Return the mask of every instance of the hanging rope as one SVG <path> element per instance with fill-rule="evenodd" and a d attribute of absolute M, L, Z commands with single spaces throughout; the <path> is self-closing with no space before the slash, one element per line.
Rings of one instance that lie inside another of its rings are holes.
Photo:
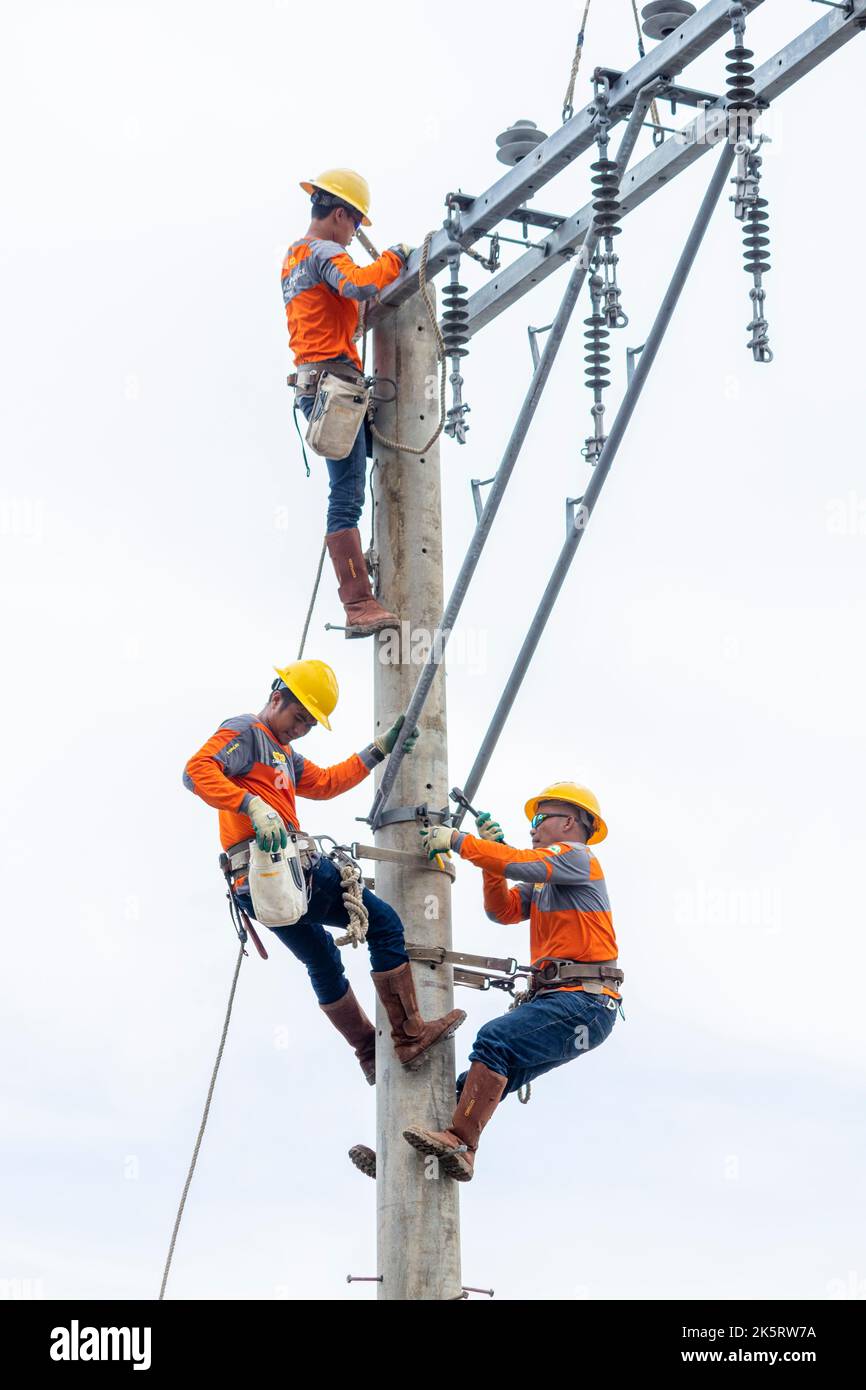
<path fill-rule="evenodd" d="M 514 993 L 507 1012 L 513 1011 L 527 1001 L 529 992 L 528 990 L 524 990 L 519 993 Z M 524 1105 L 528 1103 L 531 1097 L 531 1083 L 527 1082 L 524 1086 L 519 1087 L 517 1093 L 518 1101 Z"/>
<path fill-rule="evenodd" d="M 157 1301 L 163 1300 L 180 1224 L 208 1118 L 218 1072 L 222 1058 L 234 1001 L 240 968 L 246 952 L 242 942 L 236 963 L 222 1032 L 204 1109 L 190 1164 L 176 1216 Z"/>
<path fill-rule="evenodd" d="M 584 11 L 573 60 L 567 90 L 563 101 L 562 118 L 563 124 L 574 115 L 573 101 L 576 82 L 582 58 L 591 0 L 586 0 Z M 639 56 L 642 60 L 646 55 L 636 0 L 631 0 L 636 29 Z M 650 110 L 652 122 L 658 129 L 661 123 L 657 101 L 653 99 Z"/>
<path fill-rule="evenodd" d="M 343 936 L 335 939 L 335 945 L 340 946 L 351 945 L 354 949 L 366 941 L 368 926 L 368 911 L 363 901 L 363 886 L 360 867 L 345 855 L 333 855 L 340 873 L 343 903 L 349 916 L 348 930 Z"/>
<path fill-rule="evenodd" d="M 584 12 L 579 32 L 567 90 L 563 101 L 562 116 L 563 124 L 574 114 L 573 101 L 576 82 L 582 56 L 587 22 L 591 4 L 591 0 L 586 0 Z"/>
<path fill-rule="evenodd" d="M 428 452 L 439 437 L 444 427 L 446 419 L 446 379 L 447 365 L 444 340 L 436 316 L 435 307 L 426 281 L 426 269 L 433 232 L 427 232 L 421 249 L 419 268 L 419 290 L 433 331 L 440 371 L 439 394 L 439 419 L 436 429 L 423 446 L 417 447 L 404 444 L 385 435 L 379 431 L 372 418 L 373 401 L 371 396 L 369 411 L 370 426 L 374 439 L 388 449 L 420 457 Z M 363 360 L 366 360 L 366 336 L 367 326 L 365 315 Z"/>
<path fill-rule="evenodd" d="M 312 616 L 316 601 L 322 574 L 327 543 L 323 543 L 311 597 L 305 620 L 299 647 L 297 661 L 302 658 Z"/>

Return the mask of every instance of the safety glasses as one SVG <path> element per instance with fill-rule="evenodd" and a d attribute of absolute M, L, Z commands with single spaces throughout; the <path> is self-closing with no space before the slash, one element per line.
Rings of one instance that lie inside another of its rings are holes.
<path fill-rule="evenodd" d="M 531 828 L 536 829 L 546 820 L 550 818 L 568 818 L 571 813 L 545 813 L 537 812 L 531 819 Z"/>

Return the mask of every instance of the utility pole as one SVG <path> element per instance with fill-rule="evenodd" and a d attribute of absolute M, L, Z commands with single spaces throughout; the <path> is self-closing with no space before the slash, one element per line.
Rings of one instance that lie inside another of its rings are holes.
<path fill-rule="evenodd" d="M 389 1300 L 448 1300 L 461 1296 L 458 1185 L 451 1179 L 438 1176 L 434 1160 L 425 1160 L 402 1138 L 403 1129 L 413 1122 L 439 1129 L 450 1119 L 454 1104 L 454 1040 L 435 1045 L 418 1071 L 407 1071 L 395 1058 L 383 1005 L 377 1002 L 377 1230 L 379 1298 Z M 374 700 L 377 732 L 387 728 L 408 703 L 427 650 L 414 648 L 424 630 L 432 637 L 443 609 L 441 486 L 438 443 L 422 457 L 391 451 L 376 443 L 372 481 L 375 507 L 374 542 L 379 564 L 379 592 L 387 606 L 402 619 L 401 632 L 382 632 L 375 640 Z M 432 327 L 419 293 L 379 319 L 372 339 L 375 374 L 396 381 L 396 402 L 378 408 L 377 427 L 388 437 L 419 448 L 431 434 L 437 417 L 437 356 Z M 443 808 L 449 802 L 444 668 L 439 669 L 425 707 L 421 739 L 413 754 L 403 760 L 388 813 L 375 836 L 377 846 L 421 855 L 415 807 Z M 376 861 L 376 892 L 397 909 L 404 923 L 407 944 L 451 948 L 451 878 L 418 856 L 413 864 Z M 437 1017 L 454 1007 L 452 968 L 447 964 L 412 963 L 419 1004 L 424 1018 Z"/>

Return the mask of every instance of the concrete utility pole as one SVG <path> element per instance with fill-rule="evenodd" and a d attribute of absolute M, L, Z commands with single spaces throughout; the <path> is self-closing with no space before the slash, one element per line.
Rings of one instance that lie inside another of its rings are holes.
<path fill-rule="evenodd" d="M 384 1009 L 377 1004 L 377 1233 L 380 1298 L 388 1300 L 451 1299 L 461 1295 L 458 1184 L 436 1174 L 434 1161 L 425 1160 L 403 1140 L 402 1130 L 412 1122 L 439 1129 L 451 1118 L 454 1102 L 454 1040 L 435 1046 L 418 1072 L 409 1072 L 395 1059 Z M 376 447 L 373 477 L 376 546 L 380 567 L 380 593 L 386 605 L 403 619 L 401 633 L 387 632 L 376 637 L 374 694 L 377 732 L 388 727 L 409 702 L 426 649 L 413 653 L 412 639 L 423 629 L 432 636 L 443 608 L 442 531 L 439 443 L 422 458 Z M 372 341 L 375 373 L 397 381 L 397 402 L 378 408 L 377 427 L 387 436 L 418 447 L 430 436 L 437 418 L 438 392 L 426 388 L 438 378 L 433 330 L 418 293 L 378 321 Z M 424 711 L 421 739 L 414 753 L 403 761 L 390 806 L 390 814 L 409 816 L 383 825 L 374 836 L 378 846 L 419 854 L 420 844 L 414 808 L 423 803 L 439 809 L 448 803 L 447 735 L 443 667 L 436 677 Z M 419 858 L 415 864 L 376 863 L 376 890 L 400 912 L 409 944 L 451 948 L 450 877 Z M 454 1007 L 451 966 L 412 964 L 423 1017 L 439 1016 Z"/>

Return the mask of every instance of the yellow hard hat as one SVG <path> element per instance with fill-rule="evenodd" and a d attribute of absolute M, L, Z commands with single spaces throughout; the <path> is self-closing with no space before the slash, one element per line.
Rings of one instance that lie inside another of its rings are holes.
<path fill-rule="evenodd" d="M 348 203 L 362 214 L 362 225 L 367 226 L 372 225 L 368 216 L 371 201 L 369 186 L 366 180 L 357 172 L 347 168 L 333 168 L 325 171 L 319 176 L 311 180 L 300 182 L 300 188 L 312 195 L 317 187 Z"/>
<path fill-rule="evenodd" d="M 528 801 L 525 806 L 526 817 L 531 820 L 536 813 L 540 802 L 554 800 L 574 805 L 590 813 L 595 819 L 596 827 L 593 833 L 587 840 L 587 844 L 591 845 L 599 843 L 607 837 L 607 826 L 601 815 L 598 800 L 593 792 L 589 788 L 570 782 L 559 782 L 549 786 Z"/>
<path fill-rule="evenodd" d="M 332 729 L 328 716 L 332 713 L 337 703 L 339 691 L 335 674 L 330 666 L 320 660 L 302 660 L 291 663 L 284 668 L 273 668 L 284 684 L 325 729 Z"/>

